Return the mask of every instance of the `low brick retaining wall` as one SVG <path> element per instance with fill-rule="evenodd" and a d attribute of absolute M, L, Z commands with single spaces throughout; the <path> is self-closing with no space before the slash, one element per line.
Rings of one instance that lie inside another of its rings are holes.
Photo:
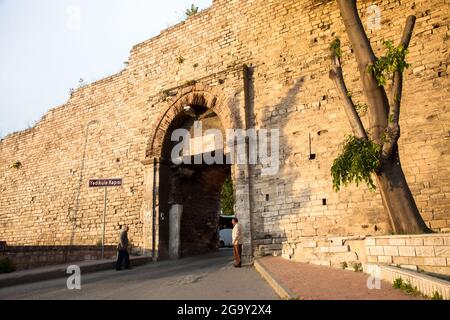
<path fill-rule="evenodd" d="M 320 265 L 337 267 L 341 267 L 344 262 L 349 265 L 360 261 L 365 260 L 364 237 L 344 237 L 340 238 L 303 238 L 296 241 L 291 241 L 283 243 L 282 256 L 287 259 L 295 261 Z"/>
<path fill-rule="evenodd" d="M 450 276 L 450 234 L 428 234 L 426 235 L 404 235 L 388 236 L 368 237 L 364 240 L 367 256 L 367 262 L 399 266 L 403 268 Z"/>
<path fill-rule="evenodd" d="M 402 279 L 404 283 L 410 284 L 414 288 L 419 291 L 422 295 L 426 295 L 428 298 L 432 297 L 437 293 L 445 300 L 450 300 L 450 282 L 432 277 L 425 274 L 403 269 L 397 267 L 384 265 L 373 264 L 367 263 L 364 268 L 364 272 L 371 274 L 374 276 L 391 283 L 398 279 Z"/>
<path fill-rule="evenodd" d="M 372 263 L 384 265 L 391 265 L 418 271 L 422 271 L 444 277 L 450 276 L 450 234 L 443 233 L 439 234 L 407 235 L 366 236 L 323 238 L 312 237 L 300 239 L 283 243 L 282 256 L 287 259 L 297 261 L 336 267 L 342 267 L 345 262 L 350 268 L 354 264 L 360 264 Z"/>
<path fill-rule="evenodd" d="M 0 244 L 0 259 L 9 258 L 12 262 L 15 270 L 22 270 L 44 266 L 55 265 L 70 262 L 92 260 L 96 260 L 101 259 L 101 247 L 97 246 L 9 246 Z M 116 257 L 116 246 L 106 246 L 104 256 L 105 259 L 110 259 Z"/>

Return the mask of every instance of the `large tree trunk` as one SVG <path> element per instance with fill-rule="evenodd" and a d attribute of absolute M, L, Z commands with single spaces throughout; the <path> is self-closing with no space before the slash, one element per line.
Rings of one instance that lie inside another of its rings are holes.
<path fill-rule="evenodd" d="M 376 58 L 366 34 L 357 10 L 356 0 L 337 0 L 350 42 L 354 51 L 357 60 L 364 92 L 369 106 L 368 111 L 370 127 L 368 131 L 369 137 L 376 143 L 382 145 L 384 136 L 388 123 L 388 115 L 390 107 L 384 87 L 379 85 L 374 76 L 367 71 L 367 66 L 375 63 Z M 397 143 L 395 140 L 392 144 L 392 151 L 389 157 L 382 158 L 382 165 L 377 175 L 377 184 L 381 194 L 384 206 L 390 218 L 395 233 L 404 234 L 416 234 L 430 231 L 425 224 L 420 214 L 406 180 L 400 163 L 398 151 Z"/>
<path fill-rule="evenodd" d="M 398 150 L 393 151 L 395 155 L 394 159 L 390 159 L 383 161 L 381 169 L 377 176 L 377 183 L 383 202 L 384 206 L 387 211 L 395 234 L 411 234 L 428 233 L 432 231 L 427 227 L 420 214 L 408 185 L 398 157 Z"/>

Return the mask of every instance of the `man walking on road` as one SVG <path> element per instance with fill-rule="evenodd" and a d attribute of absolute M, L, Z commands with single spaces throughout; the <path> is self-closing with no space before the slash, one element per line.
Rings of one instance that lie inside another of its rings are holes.
<path fill-rule="evenodd" d="M 235 261 L 235 265 L 233 265 L 237 268 L 241 267 L 242 246 L 242 231 L 237 218 L 233 218 L 232 221 L 233 227 L 232 234 L 233 252 Z"/>
<path fill-rule="evenodd" d="M 122 263 L 123 261 L 125 265 L 125 269 L 131 269 L 130 266 L 129 256 L 128 249 L 129 244 L 128 237 L 128 230 L 129 230 L 128 226 L 124 226 L 121 231 L 119 237 L 119 239 L 117 248 L 118 252 L 118 256 L 116 266 L 116 270 L 119 270 L 118 271 L 122 269 Z"/>

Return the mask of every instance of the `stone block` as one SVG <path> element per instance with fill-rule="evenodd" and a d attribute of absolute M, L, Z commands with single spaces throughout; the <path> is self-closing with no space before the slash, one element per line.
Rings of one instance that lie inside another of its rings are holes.
<path fill-rule="evenodd" d="M 446 258 L 424 258 L 424 265 L 431 266 L 445 266 L 447 265 Z"/>
<path fill-rule="evenodd" d="M 405 245 L 410 246 L 422 246 L 423 244 L 423 239 L 421 238 L 406 238 L 405 241 Z"/>
<path fill-rule="evenodd" d="M 342 253 L 349 252 L 349 246 L 347 245 L 343 245 L 345 246 L 330 246 L 329 249 L 330 247 L 330 252 L 338 253 Z"/>
<path fill-rule="evenodd" d="M 389 245 L 396 246 L 404 246 L 406 244 L 406 240 L 405 238 L 401 238 L 397 237 L 399 238 L 393 237 L 395 238 L 390 238 L 389 241 Z"/>
<path fill-rule="evenodd" d="M 312 248 L 317 247 L 317 241 L 304 241 L 306 242 L 302 242 L 301 245 L 306 248 Z"/>
<path fill-rule="evenodd" d="M 399 254 L 399 252 L 398 247 L 394 246 L 383 246 L 384 253 L 385 255 L 398 256 Z"/>
<path fill-rule="evenodd" d="M 411 256 L 415 256 L 416 255 L 415 250 L 416 249 L 412 246 L 403 246 L 398 248 L 400 257 L 401 256 L 405 256 L 407 257 Z"/>
<path fill-rule="evenodd" d="M 450 257 L 450 246 L 435 246 L 434 249 L 436 258 L 437 257 L 446 257 L 444 258 Z"/>
<path fill-rule="evenodd" d="M 434 252 L 434 247 L 430 246 L 417 246 L 416 248 L 415 246 L 416 256 L 421 257 L 434 257 L 435 253 Z"/>
<path fill-rule="evenodd" d="M 442 245 L 444 244 L 444 240 L 443 237 L 436 237 L 432 236 L 434 237 L 424 237 L 424 246 L 431 246 Z"/>
<path fill-rule="evenodd" d="M 392 256 L 378 256 L 378 262 L 380 263 L 389 264 L 393 263 L 393 259 Z"/>
<path fill-rule="evenodd" d="M 386 238 L 382 238 L 380 239 L 376 239 L 376 245 L 379 246 L 384 246 L 389 245 L 389 240 L 391 239 Z"/>
<path fill-rule="evenodd" d="M 385 255 L 384 254 L 383 246 L 375 246 L 373 247 L 369 247 L 368 250 L 369 250 L 368 254 L 371 255 L 377 256 L 381 255 Z"/>
<path fill-rule="evenodd" d="M 396 264 L 408 264 L 409 262 L 409 261 L 408 257 L 394 256 L 393 259 L 393 263 Z"/>
<path fill-rule="evenodd" d="M 418 266 L 414 265 L 402 264 L 401 263 L 400 268 L 407 269 L 415 271 L 418 271 L 419 267 L 418 269 Z"/>

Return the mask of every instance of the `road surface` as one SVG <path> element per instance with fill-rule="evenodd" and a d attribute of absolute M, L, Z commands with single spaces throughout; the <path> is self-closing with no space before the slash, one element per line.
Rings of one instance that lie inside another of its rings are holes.
<path fill-rule="evenodd" d="M 206 255 L 186 258 L 174 261 L 163 261 L 142 266 L 126 271 L 119 271 L 111 270 L 83 275 L 81 277 L 81 290 L 67 290 L 66 278 L 39 282 L 0 289 L 0 299 L 57 299 L 72 300 L 85 299 L 89 300 L 106 299 L 142 300 L 193 299 L 207 300 L 211 299 L 226 300 L 244 300 L 253 299 L 257 300 L 278 299 L 277 295 L 253 268 L 233 268 L 232 251 L 228 249 L 223 249 L 217 252 Z"/>

